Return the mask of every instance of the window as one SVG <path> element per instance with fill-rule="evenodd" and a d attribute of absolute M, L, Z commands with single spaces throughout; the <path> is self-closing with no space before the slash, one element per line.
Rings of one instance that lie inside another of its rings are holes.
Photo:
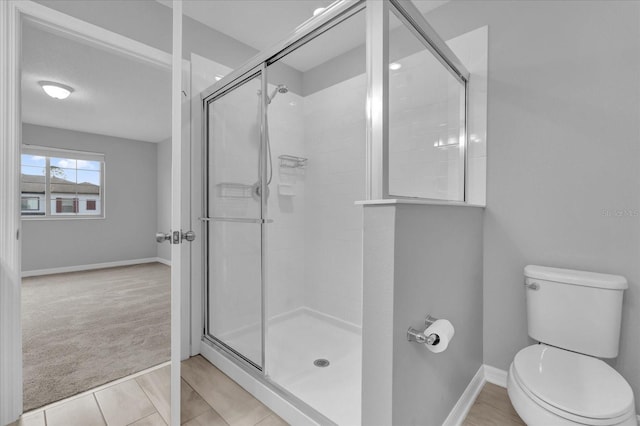
<path fill-rule="evenodd" d="M 56 213 L 78 213 L 78 198 L 56 198 Z"/>
<path fill-rule="evenodd" d="M 38 197 L 28 197 L 23 196 L 21 200 L 21 210 L 24 212 L 38 212 L 40 209 L 40 201 Z"/>
<path fill-rule="evenodd" d="M 103 154 L 58 149 L 28 145 L 23 145 L 21 160 L 21 190 L 22 196 L 21 209 L 23 217 L 57 218 L 62 217 L 104 217 L 103 203 L 104 197 L 104 168 L 105 162 Z"/>

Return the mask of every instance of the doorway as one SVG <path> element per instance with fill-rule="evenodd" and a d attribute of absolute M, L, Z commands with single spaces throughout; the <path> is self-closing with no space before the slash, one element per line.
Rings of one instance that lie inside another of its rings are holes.
<path fill-rule="evenodd" d="M 170 260 L 160 256 L 154 237 L 157 226 L 158 198 L 170 199 L 170 185 L 159 185 L 165 169 L 158 166 L 160 148 L 170 144 L 170 70 L 151 65 L 57 32 L 29 20 L 22 25 L 22 151 L 21 157 L 22 295 L 24 410 L 28 411 L 167 361 L 170 355 Z M 70 91 L 65 99 L 51 97 L 45 89 L 65 87 Z"/>

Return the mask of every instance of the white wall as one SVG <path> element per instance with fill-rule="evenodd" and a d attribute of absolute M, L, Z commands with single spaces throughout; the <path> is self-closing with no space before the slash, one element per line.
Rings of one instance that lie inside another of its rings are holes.
<path fill-rule="evenodd" d="M 54 220 L 26 219 L 22 221 L 22 233 L 23 247 L 22 270 L 27 271 L 157 257 L 155 240 L 157 196 L 156 183 L 156 144 L 40 126 L 23 124 L 23 143 L 58 148 L 105 153 L 105 219 L 76 219 Z"/>
<path fill-rule="evenodd" d="M 475 207 L 437 206 L 404 206 L 397 207 L 396 218 L 393 348 L 393 425 L 406 425 L 442 424 L 482 363 L 482 319 L 483 307 L 480 302 L 482 293 L 482 226 L 484 209 Z M 416 327 L 423 325 L 426 314 L 449 320 L 455 326 L 455 334 L 446 351 L 439 354 L 430 353 L 424 346 L 406 341 L 406 330 L 409 325 Z"/>
<path fill-rule="evenodd" d="M 364 206 L 364 303 L 363 322 L 368 325 L 363 330 L 363 425 L 434 425 L 442 423 L 482 363 L 482 305 L 479 301 L 482 295 L 482 242 L 483 208 L 473 207 L 423 205 L 401 205 L 397 206 Z M 408 342 L 405 335 L 409 326 L 424 329 L 424 319 L 427 314 L 451 321 L 455 328 L 455 334 L 446 350 L 438 354 L 431 353 L 424 345 Z"/>
<path fill-rule="evenodd" d="M 640 3 L 620 1 L 549 2 L 458 1 L 447 3 L 427 16 L 431 24 L 447 38 L 484 25 L 489 25 L 488 134 L 489 142 L 487 205 L 484 228 L 484 362 L 505 370 L 518 350 L 531 343 L 527 335 L 523 284 L 523 266 L 533 264 L 619 274 L 629 279 L 629 290 L 624 294 L 622 333 L 619 357 L 612 364 L 629 381 L 636 395 L 636 406 L 640 406 L 640 342 L 637 337 L 640 320 L 640 168 L 637 163 L 640 158 L 640 86 Z"/>

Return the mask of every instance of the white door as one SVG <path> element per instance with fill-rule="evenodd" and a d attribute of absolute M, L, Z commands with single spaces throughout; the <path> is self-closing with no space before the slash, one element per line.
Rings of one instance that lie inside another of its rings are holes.
<path fill-rule="evenodd" d="M 22 353 L 20 315 L 21 292 L 20 261 L 21 247 L 19 239 L 20 220 L 19 215 L 19 185 L 20 125 L 19 94 L 20 90 L 18 44 L 17 12 L 12 3 L 3 1 L 0 4 L 0 94 L 0 172 L 0 424 L 4 425 L 14 420 L 22 412 Z"/>

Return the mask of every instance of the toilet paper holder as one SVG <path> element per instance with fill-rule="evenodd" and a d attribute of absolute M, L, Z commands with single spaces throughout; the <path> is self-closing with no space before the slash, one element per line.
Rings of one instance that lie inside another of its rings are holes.
<path fill-rule="evenodd" d="M 409 327 L 407 331 L 407 340 L 411 342 L 415 342 L 421 344 L 425 344 L 433 346 L 439 344 L 440 338 L 437 334 L 433 333 L 427 336 L 422 331 Z M 439 319 L 434 317 L 428 314 L 425 319 L 425 329 L 432 325 L 432 324 Z"/>

